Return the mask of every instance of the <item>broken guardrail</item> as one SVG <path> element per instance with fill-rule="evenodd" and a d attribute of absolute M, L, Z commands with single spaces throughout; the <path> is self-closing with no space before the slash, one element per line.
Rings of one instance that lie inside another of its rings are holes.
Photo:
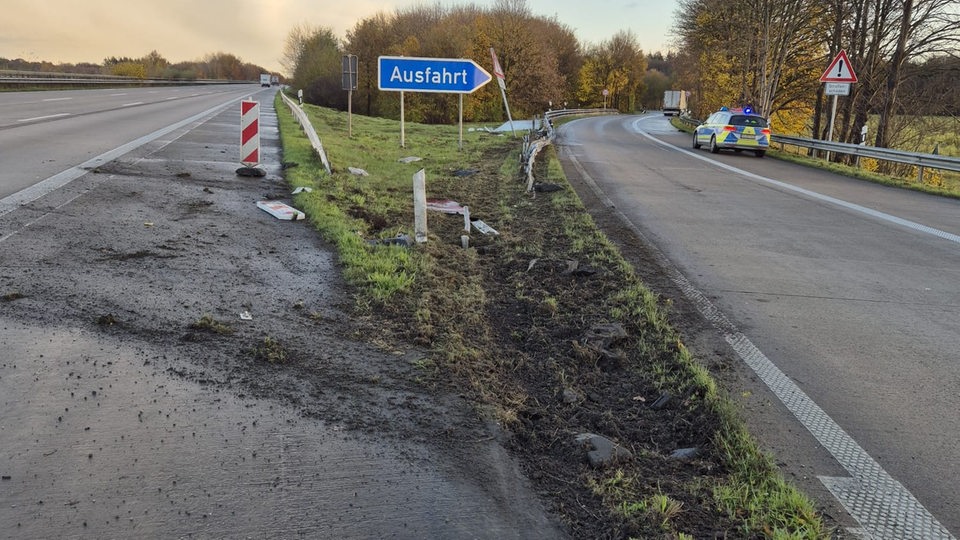
<path fill-rule="evenodd" d="M 540 131 L 532 131 L 524 137 L 521 158 L 524 173 L 527 180 L 527 191 L 531 192 L 534 188 L 534 165 L 537 154 L 544 148 L 551 143 L 555 135 L 553 121 L 558 118 L 573 116 L 608 115 L 620 114 L 616 109 L 571 109 L 551 110 L 544 113 L 544 120 Z"/>
<path fill-rule="evenodd" d="M 314 149 L 320 158 L 323 165 L 328 175 L 332 174 L 331 167 L 324 150 L 320 139 L 309 119 L 301 107 L 283 92 L 280 92 L 282 99 L 290 108 L 293 114 L 301 126 Z"/>

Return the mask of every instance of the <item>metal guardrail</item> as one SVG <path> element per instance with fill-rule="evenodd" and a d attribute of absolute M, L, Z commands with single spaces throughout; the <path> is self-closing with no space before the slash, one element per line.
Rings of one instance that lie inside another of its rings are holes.
<path fill-rule="evenodd" d="M 544 115 L 544 120 L 542 128 L 539 132 L 533 131 L 524 137 L 521 158 L 524 173 L 527 180 L 527 192 L 533 191 L 534 177 L 533 173 L 536 156 L 542 149 L 551 144 L 554 137 L 553 121 L 558 118 L 573 116 L 585 116 L 596 115 L 619 114 L 615 109 L 562 109 L 547 111 Z M 534 138 L 535 133 L 538 137 Z"/>
<path fill-rule="evenodd" d="M 858 158 L 863 157 L 917 166 L 919 170 L 919 176 L 922 182 L 924 168 L 928 168 L 960 172 L 960 158 L 933 154 L 929 154 L 846 143 L 827 141 L 796 136 L 778 135 L 771 135 L 771 142 L 782 146 L 789 145 L 812 149 L 818 151 L 852 155 Z M 695 127 L 700 124 L 699 120 L 679 116 L 679 120 L 688 126 Z"/>
<path fill-rule="evenodd" d="M 306 114 L 298 104 L 281 91 L 280 93 L 283 100 L 286 103 L 301 126 L 312 146 L 320 158 L 328 175 L 332 174 L 331 167 L 326 155 L 319 137 Z"/>
<path fill-rule="evenodd" d="M 242 81 L 218 79 L 143 79 L 135 77 L 112 75 L 76 73 L 45 72 L 14 70 L 0 70 L 0 86 L 58 85 L 131 85 L 158 86 L 195 85 L 242 84 L 253 83 L 257 81 Z"/>

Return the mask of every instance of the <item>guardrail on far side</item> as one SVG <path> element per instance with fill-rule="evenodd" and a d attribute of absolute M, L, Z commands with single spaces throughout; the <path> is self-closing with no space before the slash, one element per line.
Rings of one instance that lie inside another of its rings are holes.
<path fill-rule="evenodd" d="M 771 135 L 771 142 L 782 145 L 789 145 L 812 149 L 817 151 L 837 153 L 869 158 L 917 166 L 919 170 L 919 180 L 922 181 L 925 168 L 945 170 L 960 172 L 960 158 L 933 154 L 929 154 L 846 143 L 827 141 L 796 136 L 778 135 Z M 680 117 L 679 121 L 691 127 L 695 127 L 701 123 L 693 118 Z"/>

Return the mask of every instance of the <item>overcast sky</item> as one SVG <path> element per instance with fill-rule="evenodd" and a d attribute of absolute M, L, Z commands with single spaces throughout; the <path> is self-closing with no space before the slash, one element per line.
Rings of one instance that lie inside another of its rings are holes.
<path fill-rule="evenodd" d="M 300 23 L 330 28 L 341 39 L 356 22 L 379 12 L 392 13 L 396 8 L 417 5 L 433 5 L 438 2 L 418 0 L 3 0 L 0 10 L 0 57 L 50 61 L 56 63 L 102 62 L 106 57 L 140 57 L 154 50 L 172 62 L 197 60 L 210 53 L 223 52 L 237 55 L 243 60 L 277 71 L 284 41 L 291 28 Z M 669 48 L 676 0 L 607 0 L 592 2 L 581 0 L 526 0 L 530 11 L 536 15 L 552 17 L 573 29 L 582 43 L 599 43 L 620 30 L 633 31 L 645 53 Z M 454 1 L 446 0 L 438 3 L 448 6 L 470 3 L 480 6 L 492 6 L 494 0 Z"/>

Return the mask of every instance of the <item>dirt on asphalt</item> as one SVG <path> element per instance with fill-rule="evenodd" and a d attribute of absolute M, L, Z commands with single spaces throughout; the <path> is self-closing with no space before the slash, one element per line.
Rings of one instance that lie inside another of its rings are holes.
<path fill-rule="evenodd" d="M 386 339 L 375 325 L 360 326 L 351 318 L 352 296 L 339 274 L 334 252 L 306 222 L 279 221 L 254 205 L 260 199 L 291 200 L 281 171 L 276 130 L 264 135 L 266 178 L 237 177 L 238 115 L 231 109 L 106 164 L 60 189 L 0 217 L 0 346 L 5 352 L 0 367 L 0 538 L 128 537 L 563 538 L 558 520 L 547 512 L 500 442 L 505 435 L 450 386 L 420 383 L 426 350 L 404 340 Z"/>

